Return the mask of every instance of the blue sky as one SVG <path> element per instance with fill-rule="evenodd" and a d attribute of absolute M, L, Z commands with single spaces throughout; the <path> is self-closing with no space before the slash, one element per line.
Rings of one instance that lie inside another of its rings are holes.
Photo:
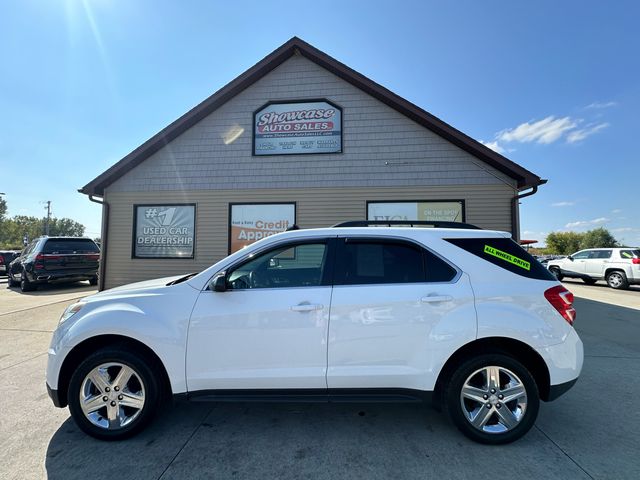
<path fill-rule="evenodd" d="M 525 199 L 521 208 L 523 237 L 542 240 L 548 231 L 587 229 L 604 225 L 626 244 L 640 245 L 640 218 L 637 212 L 640 184 L 637 113 L 640 109 L 640 4 L 636 2 L 503 2 L 301 1 L 241 2 L 134 0 L 0 0 L 0 192 L 5 192 L 10 214 L 42 215 L 45 200 L 52 200 L 54 215 L 73 218 L 85 224 L 89 235 L 100 235 L 100 208 L 75 191 L 199 102 L 296 34 L 305 40 L 470 135 L 503 152 L 509 158 L 550 181 L 535 196 Z"/>

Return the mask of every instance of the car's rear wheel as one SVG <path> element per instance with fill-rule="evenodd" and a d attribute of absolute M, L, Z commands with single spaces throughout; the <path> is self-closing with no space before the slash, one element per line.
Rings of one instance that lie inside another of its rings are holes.
<path fill-rule="evenodd" d="M 485 354 L 465 362 L 454 371 L 445 389 L 444 406 L 453 422 L 466 436 L 478 442 L 489 444 L 502 444 L 512 442 L 520 438 L 528 432 L 534 424 L 539 410 L 539 394 L 536 382 L 528 370 L 519 362 L 513 358 L 502 354 Z"/>
<path fill-rule="evenodd" d="M 561 280 L 565 277 L 561 274 L 561 271 L 559 267 L 550 267 L 549 269 L 551 273 L 555 276 L 558 281 L 563 281 Z"/>
<path fill-rule="evenodd" d="M 589 285 L 593 285 L 595 284 L 597 280 L 594 279 L 589 277 L 583 277 L 582 279 L 585 284 Z"/>
<path fill-rule="evenodd" d="M 29 281 L 25 270 L 23 270 L 21 275 L 20 286 L 22 292 L 29 292 L 35 290 L 38 286 Z"/>
<path fill-rule="evenodd" d="M 68 395 L 70 412 L 79 428 L 91 436 L 105 440 L 120 440 L 134 435 L 144 428 L 152 418 L 158 406 L 159 396 L 159 385 L 152 371 L 151 362 L 138 354 L 120 348 L 110 347 L 96 352 L 83 361 L 73 373 L 69 386 Z"/>
<path fill-rule="evenodd" d="M 616 270 L 608 273 L 606 277 L 607 284 L 612 288 L 617 289 L 624 289 L 628 288 L 629 284 L 626 275 L 623 271 Z"/>

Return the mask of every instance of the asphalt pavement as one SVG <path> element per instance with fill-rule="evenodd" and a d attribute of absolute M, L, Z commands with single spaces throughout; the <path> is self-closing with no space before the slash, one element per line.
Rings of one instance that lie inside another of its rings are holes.
<path fill-rule="evenodd" d="M 0 479 L 114 479 L 300 479 L 383 479 L 493 479 L 498 478 L 543 479 L 638 479 L 640 472 L 640 450 L 637 439 L 640 423 L 638 400 L 640 393 L 640 309 L 632 307 L 640 296 L 638 291 L 616 292 L 596 286 L 568 285 L 576 294 L 577 328 L 585 344 L 586 357 L 582 376 L 574 388 L 555 402 L 542 404 L 538 423 L 526 437 L 513 444 L 497 447 L 478 445 L 466 439 L 437 411 L 420 405 L 228 404 L 182 403 L 166 409 L 150 427 L 135 438 L 120 442 L 104 442 L 92 439 L 78 430 L 66 410 L 52 406 L 43 383 L 49 339 L 61 312 L 72 301 L 93 291 L 82 284 L 59 289 L 53 288 L 27 296 L 7 287 L 4 278 L 0 284 Z"/>

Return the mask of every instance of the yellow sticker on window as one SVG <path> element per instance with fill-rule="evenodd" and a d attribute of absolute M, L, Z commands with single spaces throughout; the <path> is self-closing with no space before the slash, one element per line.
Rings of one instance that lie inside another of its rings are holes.
<path fill-rule="evenodd" d="M 524 260 L 514 256 L 508 253 L 485 244 L 484 249 L 484 253 L 488 254 L 510 263 L 526 270 L 530 270 L 530 263 Z"/>

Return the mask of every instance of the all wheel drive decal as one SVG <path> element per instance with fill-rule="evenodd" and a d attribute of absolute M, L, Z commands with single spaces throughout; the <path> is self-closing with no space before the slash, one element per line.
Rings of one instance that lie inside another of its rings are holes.
<path fill-rule="evenodd" d="M 484 249 L 484 253 L 488 254 L 510 263 L 526 270 L 530 270 L 531 266 L 530 262 L 524 260 L 514 256 L 508 253 L 485 244 Z"/>

